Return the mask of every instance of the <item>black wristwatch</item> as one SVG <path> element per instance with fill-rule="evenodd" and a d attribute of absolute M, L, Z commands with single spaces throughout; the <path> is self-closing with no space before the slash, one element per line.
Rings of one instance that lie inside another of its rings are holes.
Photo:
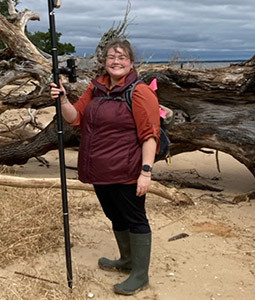
<path fill-rule="evenodd" d="M 146 164 L 142 166 L 142 171 L 147 172 L 151 172 L 152 171 L 152 167 L 149 165 Z"/>

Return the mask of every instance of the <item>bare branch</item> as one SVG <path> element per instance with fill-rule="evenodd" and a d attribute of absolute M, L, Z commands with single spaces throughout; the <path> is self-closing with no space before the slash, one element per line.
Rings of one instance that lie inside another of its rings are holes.
<path fill-rule="evenodd" d="M 18 14 L 15 8 L 15 2 L 12 0 L 7 0 L 8 6 L 8 11 L 10 16 L 18 15 Z"/>
<path fill-rule="evenodd" d="M 119 37 L 119 35 L 124 35 L 127 28 L 129 24 L 128 23 L 128 16 L 131 10 L 131 4 L 130 0 L 129 0 L 127 4 L 126 10 L 123 22 L 119 25 L 120 26 L 116 28 L 116 33 Z"/>
<path fill-rule="evenodd" d="M 27 25 L 28 20 L 40 20 L 40 18 L 39 14 L 30 10 L 26 9 L 22 10 L 21 12 L 17 12 L 16 8 L 15 7 L 15 2 L 12 0 L 7 0 L 8 4 L 8 9 L 9 15 L 7 18 L 7 19 L 12 21 L 12 23 L 18 27 L 24 33 L 26 24 Z"/>
<path fill-rule="evenodd" d="M 21 30 L 24 33 L 26 25 L 29 20 L 35 20 L 39 21 L 40 19 L 40 18 L 39 14 L 30 10 L 25 9 L 20 13 L 19 17 L 15 23 Z"/>
<path fill-rule="evenodd" d="M 12 83 L 13 82 L 18 79 L 20 79 L 27 78 L 30 74 L 24 71 L 25 72 L 23 72 L 16 70 L 10 70 L 6 72 L 5 73 L 2 77 L 1 75 L 0 89 L 5 86 Z"/>
<path fill-rule="evenodd" d="M 49 61 L 42 56 L 37 49 L 31 42 L 24 33 L 24 28 L 22 29 L 15 24 L 9 23 L 4 16 L 0 14 L 0 35 L 3 41 L 7 44 L 11 51 L 14 55 L 16 59 L 27 60 L 35 62 L 39 64 L 43 67 L 47 67 L 50 73 L 50 65 Z M 27 17 L 32 18 L 33 14 L 34 13 L 28 14 Z M 19 20 L 16 22 L 21 26 L 23 21 L 19 24 Z M 26 15 L 24 18 L 26 19 Z"/>

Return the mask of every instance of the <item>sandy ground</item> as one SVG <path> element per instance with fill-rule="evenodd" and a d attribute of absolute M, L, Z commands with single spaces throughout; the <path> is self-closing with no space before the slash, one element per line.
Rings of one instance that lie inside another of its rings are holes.
<path fill-rule="evenodd" d="M 228 155 L 220 153 L 219 158 L 221 173 L 217 172 L 215 156 L 199 152 L 183 154 L 173 157 L 171 165 L 167 166 L 164 162 L 156 163 L 153 170 L 154 178 L 165 179 L 171 175 L 188 180 L 196 178 L 198 182 L 204 180 L 215 186 L 222 187 L 222 191 L 214 191 L 179 187 L 181 191 L 187 193 L 196 205 L 183 207 L 173 205 L 164 199 L 151 194 L 147 195 L 147 211 L 153 234 L 152 252 L 150 270 L 150 287 L 136 295 L 128 297 L 128 299 L 161 300 L 211 300 L 215 299 L 230 300 L 254 300 L 255 294 L 255 200 L 231 204 L 232 199 L 237 195 L 255 189 L 255 181 L 253 177 L 243 166 Z M 63 247 L 54 252 L 48 253 L 25 260 L 21 259 L 0 271 L 0 299 L 36 299 L 28 293 L 24 294 L 17 294 L 16 289 L 18 285 L 31 285 L 31 289 L 36 289 L 35 279 L 21 279 L 15 272 L 21 272 L 37 274 L 44 278 L 57 281 L 62 280 L 60 286 L 51 282 L 51 291 L 46 289 L 37 299 L 95 299 L 102 300 L 125 299 L 126 297 L 115 295 L 112 289 L 113 284 L 124 280 L 127 275 L 119 272 L 107 272 L 99 269 L 96 262 L 101 255 L 114 258 L 118 256 L 116 244 L 111 229 L 110 223 L 103 214 L 93 192 L 74 192 L 69 192 L 69 202 L 79 199 L 80 203 L 86 203 L 91 209 L 86 211 L 82 211 L 79 217 L 70 215 L 70 226 L 73 245 L 72 256 L 74 280 L 73 294 L 69 294 L 66 284 L 65 258 Z M 25 166 L 12 166 L 11 171 L 15 176 L 34 177 L 57 177 L 59 172 L 57 151 L 51 151 L 44 157 L 51 163 L 48 168 L 35 159 L 31 159 Z M 66 165 L 76 167 L 77 151 L 66 150 Z M 180 233 L 187 233 L 187 237 L 172 241 L 167 240 Z M 67 178 L 76 178 L 76 171 L 67 169 Z M 172 182 L 168 182 L 169 186 L 173 186 Z"/>
<path fill-rule="evenodd" d="M 194 172 L 202 178 L 216 182 L 216 186 L 224 187 L 223 192 L 213 192 L 204 190 L 180 188 L 191 197 L 196 205 L 187 207 L 175 207 L 163 199 L 153 195 L 148 194 L 147 209 L 153 232 L 153 242 L 150 272 L 150 288 L 134 296 L 130 296 L 129 299 L 189 300 L 218 299 L 238 299 L 253 300 L 255 293 L 255 263 L 254 258 L 255 254 L 254 237 L 255 201 L 243 202 L 234 205 L 229 203 L 235 195 L 254 189 L 255 185 L 254 179 L 244 167 L 227 155 L 220 153 L 221 174 L 218 173 L 214 155 L 195 152 L 174 157 L 169 167 L 163 162 L 155 164 L 154 175 L 167 177 L 167 173 L 182 176 L 188 179 L 193 176 Z M 75 220 L 70 216 L 71 233 L 74 243 L 72 254 L 74 273 L 74 291 L 79 282 L 80 272 L 84 272 L 84 276 L 89 275 L 88 285 L 84 287 L 84 294 L 82 299 L 89 299 L 88 294 L 92 293 L 95 299 L 105 300 L 116 299 L 123 299 L 123 296 L 117 296 L 112 291 L 112 284 L 125 279 L 126 274 L 102 271 L 97 266 L 98 257 L 105 255 L 109 257 L 117 257 L 117 250 L 109 222 L 104 216 L 93 193 L 85 193 L 81 196 L 95 208 L 92 215 L 85 215 Z M 59 249 L 58 253 L 52 253 L 10 266 L 8 270 L 28 271 L 32 269 L 41 274 L 47 274 L 47 278 L 53 278 L 60 272 L 65 273 L 65 265 L 63 249 Z M 39 177 L 58 177 L 58 163 L 56 151 L 52 151 L 45 156 L 50 162 L 50 168 L 43 166 L 35 159 L 31 159 L 26 166 L 14 166 L 16 176 Z M 67 165 L 76 166 L 76 152 L 68 150 L 66 154 Z M 189 237 L 173 241 L 168 241 L 169 237 L 185 232 Z M 68 171 L 67 178 L 76 178 L 76 171 Z M 40 299 L 55 299 L 51 296 Z M 10 299 L 30 299 L 14 297 Z M 4 295 L 1 299 L 7 299 Z"/>

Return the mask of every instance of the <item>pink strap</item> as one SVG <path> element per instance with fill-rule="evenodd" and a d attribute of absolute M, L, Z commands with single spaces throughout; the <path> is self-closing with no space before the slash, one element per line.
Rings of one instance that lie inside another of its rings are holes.
<path fill-rule="evenodd" d="M 151 82 L 149 86 L 150 86 L 153 91 L 156 91 L 157 89 L 157 78 L 154 78 Z"/>

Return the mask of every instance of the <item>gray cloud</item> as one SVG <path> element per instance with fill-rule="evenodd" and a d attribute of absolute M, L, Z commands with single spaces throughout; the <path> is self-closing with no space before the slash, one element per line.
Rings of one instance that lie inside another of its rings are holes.
<path fill-rule="evenodd" d="M 255 5 L 254 0 L 199 0 L 181 0 L 177 1 L 161 0 L 154 1 L 148 0 L 131 1 L 131 10 L 129 14 L 129 20 L 133 20 L 127 30 L 127 34 L 138 52 L 149 56 L 153 54 L 155 59 L 169 59 L 173 53 L 179 52 L 182 56 L 195 56 L 204 59 L 248 59 L 254 54 L 255 44 L 255 21 Z M 89 0 L 76 2 L 72 0 L 63 0 L 61 8 L 55 11 L 57 31 L 63 33 L 61 42 L 70 42 L 76 46 L 77 54 L 81 55 L 85 53 L 89 54 L 93 52 L 101 37 L 113 24 L 118 25 L 123 19 L 127 5 L 127 1 L 111 0 L 105 1 L 100 0 L 94 1 Z M 38 12 L 42 18 L 40 22 L 29 22 L 28 29 L 33 32 L 38 30 L 43 31 L 48 31 L 48 13 L 47 0 L 25 0 L 17 7 L 20 9 L 27 8 Z"/>

